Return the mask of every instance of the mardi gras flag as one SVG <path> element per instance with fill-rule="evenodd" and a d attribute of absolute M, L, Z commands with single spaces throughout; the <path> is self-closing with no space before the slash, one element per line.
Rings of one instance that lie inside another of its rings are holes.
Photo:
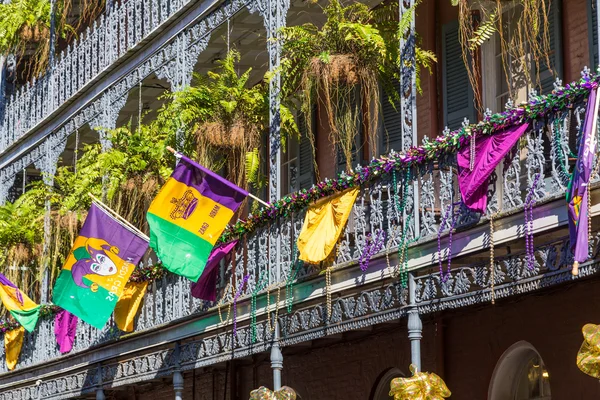
<path fill-rule="evenodd" d="M 7 368 L 10 370 L 14 370 L 18 361 L 21 352 L 24 336 L 25 329 L 21 326 L 19 328 L 5 332 L 4 337 L 5 355 Z"/>
<path fill-rule="evenodd" d="M 299 259 L 308 263 L 317 264 L 328 258 L 335 246 L 346 224 L 359 191 L 357 187 L 353 189 L 349 189 L 335 196 L 319 201 L 309 207 L 306 213 L 304 224 L 297 240 L 297 245 L 299 253 Z"/>
<path fill-rule="evenodd" d="M 170 271 L 196 282 L 202 274 L 213 247 L 237 209 L 249 193 L 182 155 L 180 161 L 171 176 L 152 203 L 147 213 L 147 218 L 150 229 L 150 246 L 154 249 L 164 266 Z"/>
<path fill-rule="evenodd" d="M 96 328 L 101 329 L 107 322 L 131 274 L 148 247 L 148 243 L 127 227 L 123 225 L 96 205 L 92 204 L 85 222 L 58 277 L 53 290 L 53 300 L 55 304 L 75 315 Z"/>
<path fill-rule="evenodd" d="M 570 236 L 570 243 L 574 256 L 574 261 L 573 274 L 577 276 L 577 268 L 580 263 L 585 262 L 588 258 L 588 185 L 593 167 L 597 141 L 597 125 L 596 125 L 598 109 L 597 89 L 595 87 L 589 95 L 584 128 L 580 141 L 578 157 L 574 173 L 572 175 L 567 192 L 569 230 Z"/>
<path fill-rule="evenodd" d="M 22 292 L 5 276 L 0 273 L 0 299 L 4 306 L 17 321 L 29 332 L 33 331 L 37 323 L 39 316 L 40 306 L 32 301 L 26 294 Z"/>

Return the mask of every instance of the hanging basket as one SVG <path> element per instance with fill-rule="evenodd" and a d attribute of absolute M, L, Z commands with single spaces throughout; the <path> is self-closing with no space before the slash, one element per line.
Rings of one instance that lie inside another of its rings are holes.
<path fill-rule="evenodd" d="M 49 28 L 42 24 L 38 24 L 31 26 L 26 24 L 22 26 L 19 36 L 23 41 L 32 42 L 39 42 L 43 39 L 49 39 Z"/>
<path fill-rule="evenodd" d="M 198 136 L 205 140 L 211 145 L 216 147 L 231 148 L 237 148 L 242 149 L 246 148 L 247 139 L 247 135 L 252 135 L 253 133 L 248 130 L 244 125 L 237 123 L 228 128 L 221 122 L 209 122 L 211 123 L 206 123 L 200 126 L 197 132 Z"/>
<path fill-rule="evenodd" d="M 321 58 L 315 57 L 311 60 L 308 72 L 312 75 L 331 84 L 353 86 L 359 83 L 359 76 L 356 57 L 354 55 L 342 54 L 330 55 L 328 62 L 324 62 Z"/>

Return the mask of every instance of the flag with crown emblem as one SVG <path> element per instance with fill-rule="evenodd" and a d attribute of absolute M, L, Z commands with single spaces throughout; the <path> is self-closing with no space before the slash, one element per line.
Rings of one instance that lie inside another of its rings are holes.
<path fill-rule="evenodd" d="M 151 204 L 147 213 L 147 218 L 150 230 L 150 246 L 157 254 L 165 268 L 172 272 L 197 282 L 205 267 L 212 250 L 225 228 L 248 194 L 249 193 L 230 182 L 184 156 L 178 154 L 180 160 L 173 173 Z"/>

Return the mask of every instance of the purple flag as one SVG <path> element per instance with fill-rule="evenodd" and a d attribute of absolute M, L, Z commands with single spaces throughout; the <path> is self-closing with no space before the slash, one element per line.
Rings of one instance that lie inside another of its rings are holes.
<path fill-rule="evenodd" d="M 239 240 L 235 240 L 228 243 L 220 245 L 214 248 L 209 257 L 205 269 L 197 282 L 191 285 L 191 293 L 193 297 L 209 301 L 216 301 L 216 283 L 218 272 L 218 266 L 220 261 L 224 257 L 235 247 Z"/>
<path fill-rule="evenodd" d="M 470 170 L 470 146 L 463 147 L 457 154 L 458 174 L 458 180 L 463 202 L 469 209 L 482 213 L 485 212 L 487 205 L 487 191 L 489 183 L 489 178 L 491 174 L 496 167 L 517 142 L 529 126 L 528 122 L 523 124 L 511 127 L 497 133 L 490 135 L 480 135 L 476 138 L 474 168 Z"/>
<path fill-rule="evenodd" d="M 61 310 L 55 317 L 55 323 L 54 330 L 59 349 L 62 354 L 70 352 L 73 346 L 77 327 L 78 318 L 74 315 L 65 310 Z"/>
<path fill-rule="evenodd" d="M 576 166 L 567 190 L 567 195 L 569 222 L 570 243 L 574 258 L 573 274 L 577 276 L 577 270 L 579 263 L 585 262 L 588 258 L 588 184 L 593 166 L 597 143 L 596 130 L 596 121 L 598 109 L 597 98 L 597 86 L 591 90 L 588 100 L 584 129 L 579 145 L 579 151 Z"/>

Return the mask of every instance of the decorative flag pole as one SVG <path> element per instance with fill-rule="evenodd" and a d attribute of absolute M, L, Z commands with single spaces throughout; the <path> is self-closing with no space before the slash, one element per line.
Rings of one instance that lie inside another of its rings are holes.
<path fill-rule="evenodd" d="M 122 217 L 115 211 L 110 208 L 99 199 L 91 193 L 88 194 L 92 200 L 104 209 L 104 211 L 107 211 L 113 216 L 125 225 L 134 231 L 143 239 L 149 242 L 149 237 L 136 227 L 128 221 Z"/>
<path fill-rule="evenodd" d="M 268 203 L 267 203 L 259 198 L 250 193 L 246 194 L 251 198 L 257 201 L 263 205 L 267 207 L 271 207 L 272 206 Z M 181 154 L 174 149 L 170 146 L 167 146 L 166 149 L 172 153 L 178 158 L 181 158 Z"/>

